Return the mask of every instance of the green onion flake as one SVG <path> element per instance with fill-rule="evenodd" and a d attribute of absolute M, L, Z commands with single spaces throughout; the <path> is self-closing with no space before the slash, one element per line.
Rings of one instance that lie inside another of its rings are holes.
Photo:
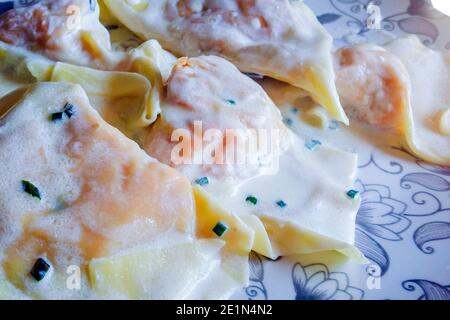
<path fill-rule="evenodd" d="M 246 202 L 248 202 L 254 205 L 256 205 L 258 200 L 257 199 L 257 198 L 253 196 L 249 196 L 246 198 Z"/>
<path fill-rule="evenodd" d="M 208 185 L 209 183 L 209 181 L 207 177 L 204 177 L 200 178 L 196 180 L 195 179 L 195 183 L 201 186 Z"/>
<path fill-rule="evenodd" d="M 22 185 L 23 191 L 29 194 L 33 197 L 35 197 L 41 200 L 41 197 L 39 189 L 34 185 L 30 182 L 25 180 L 22 180 Z"/>
<path fill-rule="evenodd" d="M 221 222 L 218 222 L 215 226 L 212 231 L 218 236 L 221 237 L 228 229 L 227 225 Z"/>
<path fill-rule="evenodd" d="M 315 140 L 314 139 L 310 140 L 305 143 L 305 147 L 310 150 L 312 151 L 316 149 L 317 147 L 321 145 L 321 142 L 319 140 Z"/>
<path fill-rule="evenodd" d="M 64 112 L 69 119 L 74 115 L 74 106 L 72 104 L 68 103 L 67 102 L 64 108 Z"/>
<path fill-rule="evenodd" d="M 287 206 L 286 202 L 282 201 L 284 200 L 280 200 L 275 203 L 281 208 L 283 208 Z"/>
<path fill-rule="evenodd" d="M 49 270 L 50 269 L 50 265 L 42 258 L 38 258 L 32 268 L 30 272 L 30 273 L 36 281 L 41 281 L 45 276 Z"/>
<path fill-rule="evenodd" d="M 50 120 L 54 122 L 62 120 L 63 116 L 63 112 L 55 112 L 57 113 L 52 113 L 50 116 Z"/>
<path fill-rule="evenodd" d="M 63 120 L 64 113 L 69 119 L 74 115 L 74 107 L 72 104 L 68 103 L 66 103 L 64 107 L 62 112 L 57 112 L 50 114 L 50 120 L 53 122 L 59 121 Z"/>
<path fill-rule="evenodd" d="M 354 189 L 350 190 L 347 192 L 347 196 L 351 198 L 352 199 L 358 198 L 357 197 L 359 193 L 357 190 L 352 190 Z"/>

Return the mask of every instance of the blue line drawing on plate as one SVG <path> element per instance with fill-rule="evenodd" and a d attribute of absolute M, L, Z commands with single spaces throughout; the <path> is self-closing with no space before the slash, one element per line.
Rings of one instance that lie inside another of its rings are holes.
<path fill-rule="evenodd" d="M 405 189 L 411 189 L 411 183 L 417 184 L 422 186 L 430 190 L 441 192 L 448 191 L 450 190 L 450 182 L 443 178 L 437 175 L 429 173 L 413 173 L 406 175 L 402 178 L 401 182 L 401 186 Z"/>
<path fill-rule="evenodd" d="M 325 14 L 318 16 L 317 17 L 318 21 L 322 24 L 326 24 L 331 23 L 337 21 L 340 17 L 341 19 L 342 15 L 331 13 L 325 13 Z"/>
<path fill-rule="evenodd" d="M 383 19 L 386 24 L 384 27 L 385 30 L 390 31 L 394 30 L 396 24 L 402 32 L 411 33 L 425 37 L 423 41 L 425 45 L 432 45 L 436 40 L 439 35 L 439 32 L 436 26 L 429 20 L 446 18 L 446 16 L 433 8 L 433 7 L 428 1 L 422 0 L 410 0 L 410 3 L 406 11 L 395 14 L 392 15 Z"/>
<path fill-rule="evenodd" d="M 429 242 L 440 240 L 445 240 L 450 239 L 450 223 L 446 222 L 442 222 L 436 221 L 438 222 L 431 222 L 424 224 L 417 229 L 414 233 L 413 238 L 416 245 L 421 251 L 427 254 L 431 254 L 434 252 L 434 248 L 430 246 L 423 247 Z"/>
<path fill-rule="evenodd" d="M 422 38 L 424 45 L 431 45 L 435 43 L 440 34 L 438 29 L 434 23 L 429 20 L 435 20 L 448 19 L 444 14 L 434 9 L 432 5 L 426 0 L 410 0 L 408 6 L 398 12 L 382 18 L 381 23 L 382 29 L 386 31 L 391 32 L 397 29 L 405 33 L 415 34 Z M 383 0 L 367 0 L 363 1 L 359 0 L 329 0 L 330 4 L 338 13 L 327 13 L 317 16 L 318 20 L 323 24 L 329 24 L 346 18 L 345 25 L 353 31 L 352 40 L 358 42 L 368 42 L 367 34 L 372 30 L 367 25 L 367 20 L 369 17 L 367 10 L 369 3 L 378 6 L 382 6 Z M 350 42 L 347 39 L 348 35 L 336 39 L 346 43 Z M 450 48 L 450 42 L 447 47 Z"/>
<path fill-rule="evenodd" d="M 449 176 L 450 178 L 450 167 L 441 166 L 437 165 L 433 165 L 428 163 L 424 161 L 418 160 L 420 161 L 416 161 L 417 165 L 426 170 L 440 175 Z"/>
<path fill-rule="evenodd" d="M 268 294 L 266 288 L 264 284 L 264 268 L 263 264 L 262 259 L 258 254 L 252 251 L 249 257 L 250 279 L 250 285 L 245 288 L 245 292 L 249 299 L 250 300 L 259 299 L 268 300 Z"/>
<path fill-rule="evenodd" d="M 369 167 L 370 165 L 374 165 L 377 168 L 385 173 L 393 175 L 401 174 L 404 170 L 404 168 L 399 162 L 395 161 L 390 161 L 388 165 L 389 165 L 389 167 L 385 166 L 381 166 L 376 160 L 374 154 L 372 153 L 369 159 L 366 163 L 363 164 L 358 166 L 358 169 L 363 169 Z"/>
<path fill-rule="evenodd" d="M 355 184 L 356 189 L 360 191 L 361 200 L 361 205 L 356 218 L 356 229 L 355 244 L 367 258 L 377 264 L 381 269 L 381 275 L 385 274 L 389 267 L 390 261 L 388 253 L 376 239 L 377 238 L 392 241 L 399 241 L 403 239 L 401 234 L 410 227 L 411 222 L 408 218 L 404 216 L 407 206 L 406 204 L 396 199 L 392 198 L 390 188 L 384 185 L 374 184 L 365 185 L 361 180 L 357 180 Z"/>
<path fill-rule="evenodd" d="M 450 286 L 444 286 L 435 282 L 419 279 L 414 279 L 410 280 L 402 281 L 402 286 L 405 290 L 413 292 L 418 288 L 416 286 L 420 287 L 424 293 L 416 300 L 450 300 Z"/>
<path fill-rule="evenodd" d="M 413 184 L 423 187 L 431 191 L 438 192 L 445 192 L 450 191 L 450 183 L 445 179 L 435 174 L 427 173 L 412 173 L 404 176 L 400 181 L 400 185 L 403 189 L 408 190 L 412 189 Z M 445 212 L 450 212 L 450 208 L 444 207 L 438 197 L 432 193 L 425 191 L 418 191 L 413 194 L 411 198 L 412 202 L 417 205 L 427 209 L 426 213 L 421 210 L 414 213 L 409 212 L 404 215 L 406 216 L 419 216 L 423 217 Z"/>
<path fill-rule="evenodd" d="M 313 264 L 304 266 L 300 263 L 293 264 L 292 273 L 292 280 L 296 296 L 295 300 L 361 300 L 364 296 L 364 291 L 358 288 L 349 285 L 349 278 L 347 274 L 343 272 L 330 272 L 326 265 L 322 264 Z"/>

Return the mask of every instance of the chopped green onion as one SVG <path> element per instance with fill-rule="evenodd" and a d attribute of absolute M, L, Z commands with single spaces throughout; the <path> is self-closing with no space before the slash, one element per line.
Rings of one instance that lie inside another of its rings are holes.
<path fill-rule="evenodd" d="M 232 105 L 236 105 L 236 101 L 232 99 L 228 99 L 226 100 L 228 104 Z"/>
<path fill-rule="evenodd" d="M 74 106 L 72 104 L 68 103 L 67 102 L 64 108 L 64 112 L 69 119 L 74 115 Z"/>
<path fill-rule="evenodd" d="M 334 120 L 333 120 L 331 121 L 330 122 L 330 123 L 328 127 L 331 130 L 335 130 L 339 129 L 340 125 L 339 122 L 338 122 Z"/>
<path fill-rule="evenodd" d="M 44 259 L 40 258 L 38 258 L 31 270 L 30 273 L 36 281 L 41 281 L 45 276 L 50 268 L 50 266 Z"/>
<path fill-rule="evenodd" d="M 305 143 L 305 147 L 312 151 L 316 149 L 316 148 L 322 144 L 320 141 L 316 140 L 312 139 L 314 140 L 310 140 Z"/>
<path fill-rule="evenodd" d="M 359 193 L 359 191 L 351 189 L 351 191 L 350 189 L 347 193 L 347 196 L 351 198 L 352 199 L 354 199 L 358 197 Z"/>
<path fill-rule="evenodd" d="M 55 112 L 57 113 L 52 113 L 50 116 L 50 120 L 54 122 L 62 120 L 63 116 L 63 112 Z"/>
<path fill-rule="evenodd" d="M 209 181 L 207 177 L 204 177 L 200 178 L 196 180 L 195 179 L 195 183 L 201 186 L 208 185 L 209 183 Z"/>
<path fill-rule="evenodd" d="M 254 205 L 256 205 L 258 200 L 257 199 L 257 198 L 253 196 L 249 196 L 246 198 L 246 202 L 248 202 Z"/>
<path fill-rule="evenodd" d="M 291 126 L 293 124 L 293 120 L 289 118 L 287 118 L 283 121 L 287 124 L 285 125 Z"/>
<path fill-rule="evenodd" d="M 287 204 L 282 200 L 280 200 L 275 203 L 281 208 L 283 208 L 287 206 Z"/>
<path fill-rule="evenodd" d="M 215 226 L 212 231 L 218 236 L 221 237 L 228 229 L 227 225 L 221 222 L 218 222 Z"/>
<path fill-rule="evenodd" d="M 295 114 L 299 112 L 298 108 L 294 107 L 291 108 L 292 113 L 296 113 Z"/>
<path fill-rule="evenodd" d="M 23 191 L 31 195 L 32 196 L 37 198 L 41 200 L 41 197 L 39 189 L 34 185 L 30 182 L 25 180 L 22 180 L 22 185 Z"/>
<path fill-rule="evenodd" d="M 74 107 L 72 104 L 68 103 L 66 103 L 62 112 L 56 112 L 51 114 L 50 116 L 50 120 L 54 122 L 59 121 L 61 121 L 63 118 L 64 113 L 69 119 L 74 115 Z"/>

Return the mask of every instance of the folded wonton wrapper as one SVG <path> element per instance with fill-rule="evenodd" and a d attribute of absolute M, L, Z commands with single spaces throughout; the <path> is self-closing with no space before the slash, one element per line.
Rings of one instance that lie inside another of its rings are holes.
<path fill-rule="evenodd" d="M 195 191 L 195 197 L 189 182 L 183 175 L 151 158 L 133 142 L 105 122 L 89 104 L 86 94 L 79 86 L 60 83 L 42 83 L 20 88 L 0 100 L 0 177 L 0 224 L 0 298 L 119 298 L 142 299 L 195 299 L 226 298 L 248 282 L 248 255 L 253 239 L 253 231 L 222 209 L 204 205 L 202 195 Z M 44 279 L 38 282 L 30 276 L 30 271 L 38 257 L 44 258 L 51 266 Z M 209 229 L 212 217 L 218 220 L 226 219 L 232 232 L 220 239 Z M 76 290 L 70 288 L 71 270 L 79 270 L 80 287 Z M 23 188 L 25 179 L 37 189 Z M 54 113 L 62 113 L 61 117 L 51 118 Z M 217 285 L 223 286 L 223 290 L 217 290 Z"/>
<path fill-rule="evenodd" d="M 99 18 L 100 11 L 96 1 L 74 0 L 40 0 L 26 6 L 13 9 L 0 16 L 0 40 L 6 43 L 41 54 L 55 61 L 61 61 L 78 65 L 87 66 L 103 69 L 114 69 L 124 53 L 112 51 L 110 37 L 107 29 L 100 23 Z"/>
<path fill-rule="evenodd" d="M 194 183 L 205 176 L 209 181 L 203 187 L 213 202 L 217 203 L 242 220 L 255 231 L 254 250 L 270 258 L 291 254 L 333 250 L 337 250 L 362 261 L 363 257 L 353 245 L 356 213 L 359 207 L 359 199 L 350 199 L 345 193 L 351 188 L 356 172 L 357 160 L 356 155 L 324 147 L 311 150 L 305 147 L 306 142 L 295 136 L 283 123 L 279 111 L 259 85 L 251 79 L 240 73 L 238 69 L 222 58 L 211 56 L 203 56 L 198 58 L 180 59 L 174 68 L 168 82 L 166 98 L 162 102 L 161 118 L 148 130 L 149 134 L 143 141 L 142 147 L 153 157 L 180 170 Z M 201 123 L 204 130 L 211 129 L 224 133 L 229 130 L 260 130 L 264 132 L 276 131 L 280 134 L 279 152 L 257 153 L 264 163 L 232 162 L 214 157 L 219 161 L 195 163 L 195 159 L 205 159 L 205 150 L 215 150 L 215 156 L 221 155 L 230 144 L 228 139 L 206 140 L 206 132 L 196 132 L 196 123 Z M 258 205 L 252 206 L 245 201 L 247 195 L 258 194 Z M 284 209 L 277 208 L 274 196 L 284 200 L 289 204 Z M 175 139 L 173 133 L 183 129 L 186 137 Z M 187 156 L 186 162 L 177 163 L 179 153 Z M 180 145 L 184 145 L 187 137 L 188 148 L 174 152 Z M 202 144 L 194 143 L 192 149 L 192 140 L 197 138 L 204 139 Z M 216 141 L 221 148 L 214 149 Z"/>
<path fill-rule="evenodd" d="M 403 145 L 415 155 L 424 160 L 441 165 L 450 166 L 450 55 L 446 52 L 435 51 L 427 47 L 415 36 L 407 36 L 393 41 L 386 45 L 385 49 L 399 58 L 404 65 L 409 76 L 410 86 L 408 101 L 405 117 L 405 135 Z"/>
<path fill-rule="evenodd" d="M 435 51 L 427 47 L 415 36 L 408 36 L 391 41 L 382 47 L 369 44 L 365 44 L 338 50 L 336 57 L 336 78 L 338 90 L 345 109 L 351 118 L 369 125 L 376 130 L 377 135 L 382 136 L 387 143 L 393 146 L 406 149 L 419 158 L 430 162 L 442 165 L 450 165 L 450 59 L 448 53 Z"/>
<path fill-rule="evenodd" d="M 118 128 L 129 137 L 135 138 L 137 132 L 153 123 L 160 112 L 160 102 L 163 91 L 163 85 L 170 73 L 172 67 L 176 61 L 175 57 L 164 51 L 156 41 L 151 40 L 146 42 L 139 47 L 130 51 L 126 59 L 122 60 L 120 68 L 127 71 L 104 71 L 58 62 L 54 62 L 46 58 L 23 49 L 6 44 L 0 42 L 0 77 L 2 81 L 0 85 L 0 97 L 23 85 L 33 83 L 37 81 L 62 81 L 81 85 L 88 95 L 91 103 L 107 122 Z"/>

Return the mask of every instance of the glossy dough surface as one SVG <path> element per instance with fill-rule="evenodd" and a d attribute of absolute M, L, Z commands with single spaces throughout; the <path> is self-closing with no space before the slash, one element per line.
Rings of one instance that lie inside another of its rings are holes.
<path fill-rule="evenodd" d="M 131 30 L 144 39 L 157 39 L 165 49 L 182 56 L 196 56 L 204 54 L 210 54 L 222 56 L 234 63 L 241 71 L 258 73 L 286 82 L 304 89 L 327 108 L 333 118 L 348 124 L 348 120 L 340 104 L 334 83 L 334 75 L 330 53 L 332 44 L 332 38 L 319 23 L 314 14 L 302 1 L 276 0 L 224 0 L 220 1 L 212 0 L 199 1 L 195 0 L 144 0 L 135 2 L 124 0 L 104 0 L 105 4 L 118 19 Z"/>

